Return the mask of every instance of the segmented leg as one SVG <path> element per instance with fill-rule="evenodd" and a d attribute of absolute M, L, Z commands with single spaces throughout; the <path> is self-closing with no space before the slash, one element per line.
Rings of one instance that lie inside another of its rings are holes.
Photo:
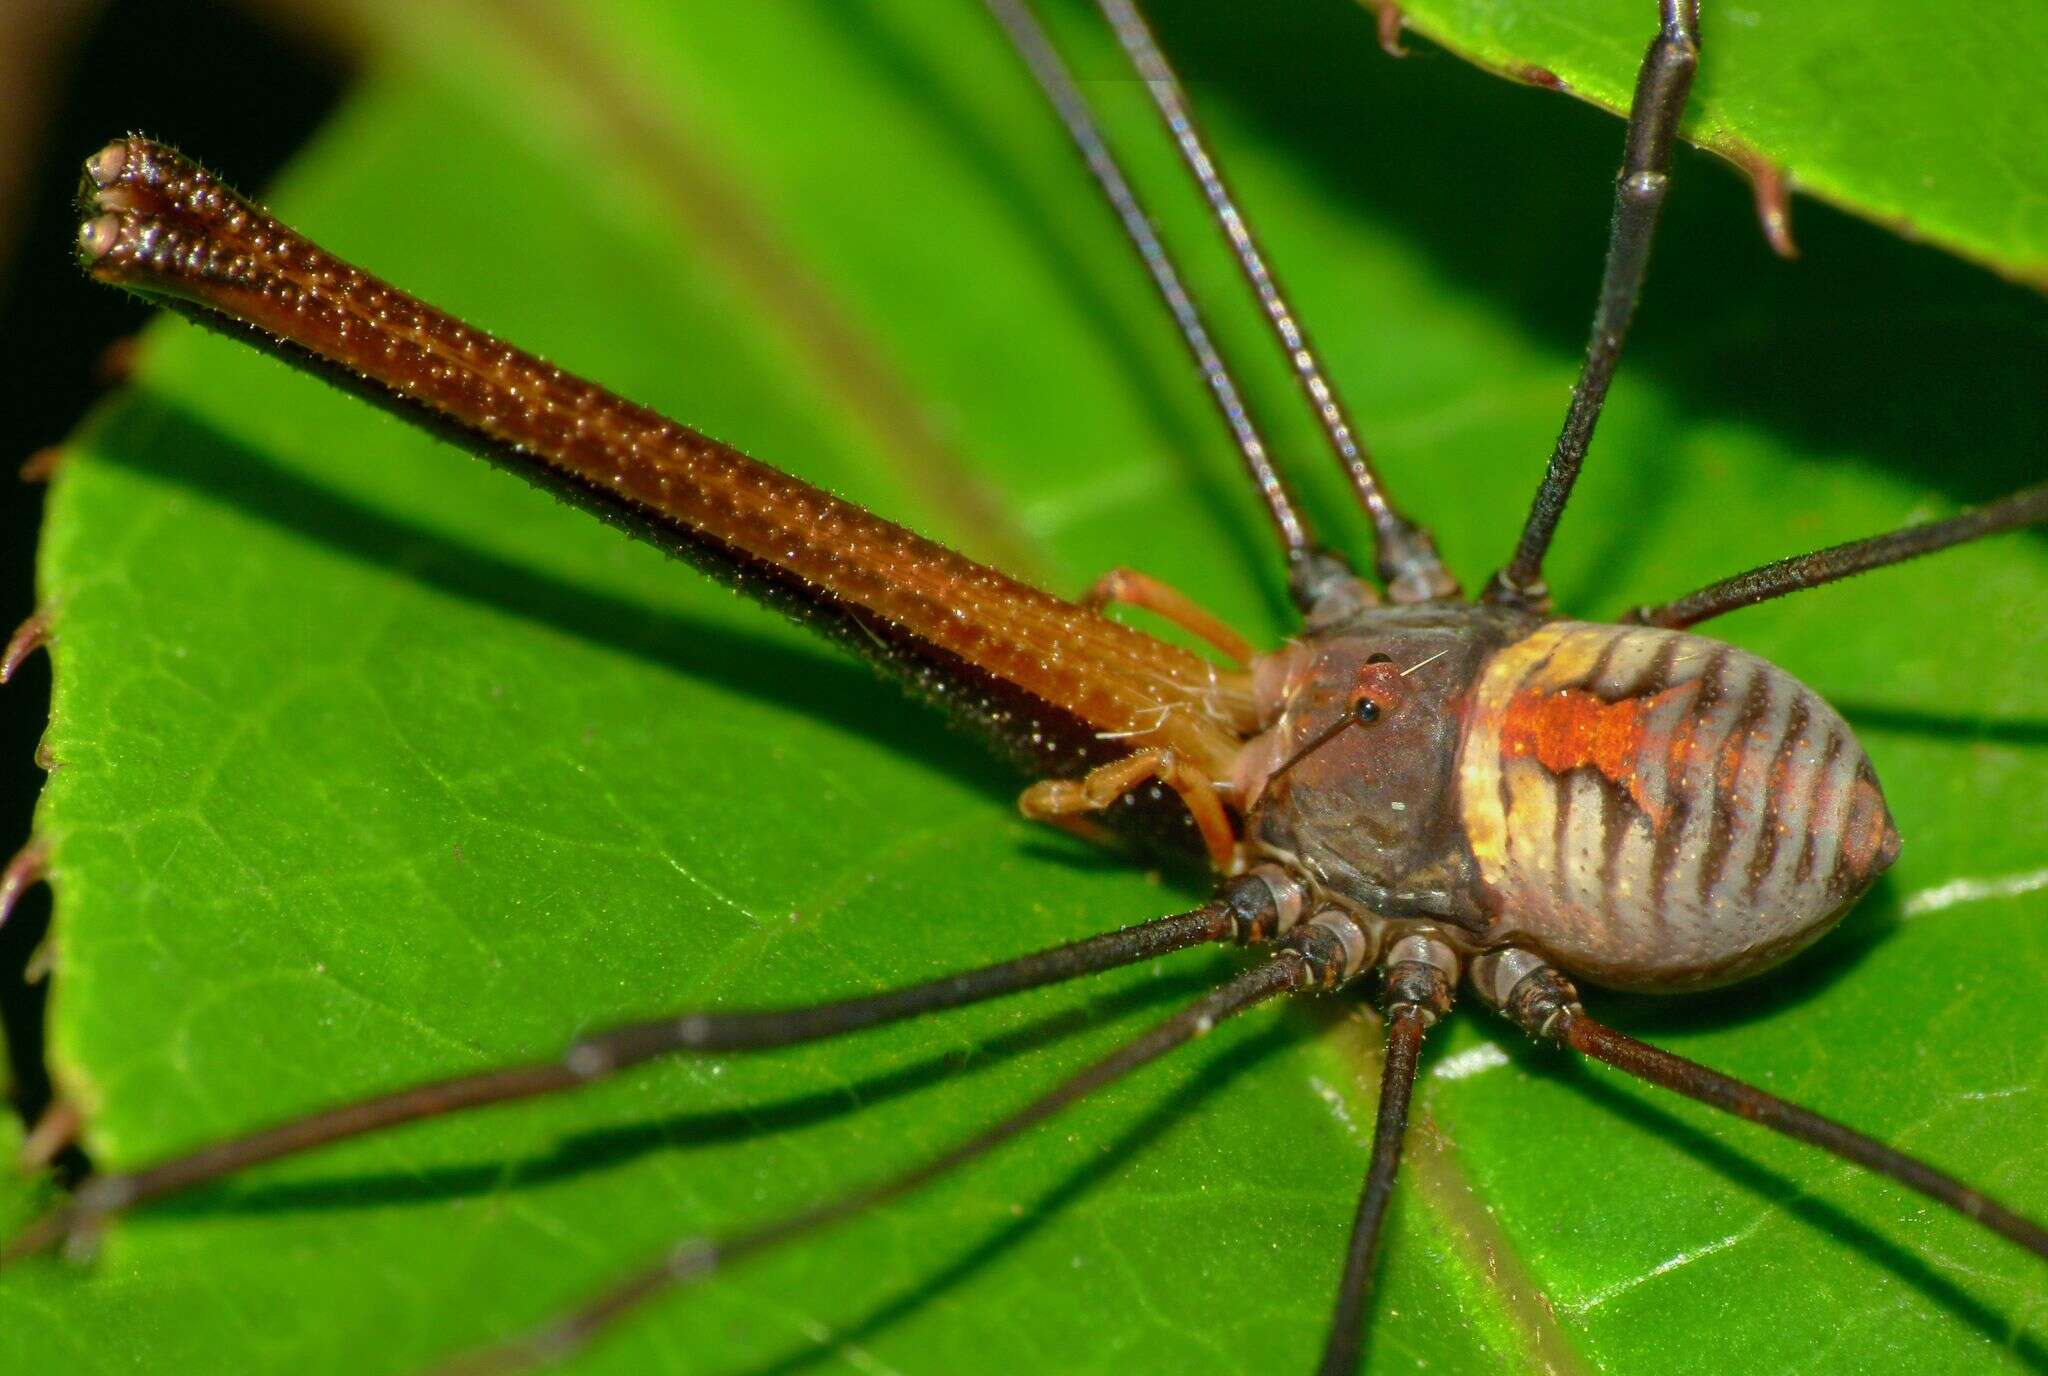
<path fill-rule="evenodd" d="M 1398 940 L 1382 959 L 1383 985 L 1382 1005 L 1387 1017 L 1387 1041 L 1371 1159 L 1359 1202 L 1318 1376 L 1353 1376 L 1364 1346 L 1366 1305 L 1371 1292 L 1380 1234 L 1400 1163 L 1423 1034 L 1451 1008 L 1458 968 L 1457 955 L 1447 944 L 1421 933 Z"/>
<path fill-rule="evenodd" d="M 1635 608 L 1624 621 L 1682 630 L 1728 612 L 2018 528 L 2048 522 L 2048 485 L 2039 485 L 1951 517 L 1781 560 L 1725 579 L 1662 605 Z"/>
<path fill-rule="evenodd" d="M 1226 885 L 1218 898 L 1203 907 L 989 966 L 874 995 L 799 1008 L 730 1012 L 691 1012 L 615 1028 L 576 1040 L 556 1059 L 444 1078 L 306 1115 L 242 1137 L 219 1142 L 140 1170 L 96 1176 L 82 1185 L 67 1205 L 35 1221 L 0 1249 L 0 1264 L 89 1232 L 115 1214 L 266 1163 L 399 1125 L 579 1088 L 656 1058 L 680 1054 L 764 1050 L 834 1037 L 1112 969 L 1204 943 L 1261 940 L 1286 924 L 1287 916 L 1269 883 L 1248 875 Z"/>
<path fill-rule="evenodd" d="M 1103 810 L 1138 787 L 1155 780 L 1170 786 L 1188 807 L 1211 860 L 1220 873 L 1231 873 L 1236 867 L 1237 838 L 1233 824 L 1218 797 L 1215 781 L 1168 750 L 1149 748 L 1097 767 L 1080 780 L 1046 780 L 1033 785 L 1019 797 L 1019 808 L 1027 818 L 1061 824 Z"/>
<path fill-rule="evenodd" d="M 1541 566 L 1579 472 L 1618 361 L 1646 272 L 1657 223 L 1668 187 L 1671 153 L 1698 59 L 1697 0 L 1661 0 L 1661 26 L 1640 67 L 1629 116 L 1623 165 L 1617 183 L 1610 237 L 1590 342 L 1560 435 L 1509 564 L 1496 574 L 1485 592 L 1485 600 L 1548 609 L 1549 597 Z"/>
<path fill-rule="evenodd" d="M 1102 575 L 1083 600 L 1083 604 L 1097 611 L 1110 603 L 1131 606 L 1152 612 L 1218 650 L 1236 666 L 1248 666 L 1254 654 L 1251 644 L 1223 621 L 1172 586 L 1139 571 L 1121 566 Z"/>
<path fill-rule="evenodd" d="M 1264 504 L 1297 588 L 1311 580 L 1309 574 L 1326 555 L 1286 481 L 1278 469 L 1237 384 L 1175 262 L 1106 141 L 1085 97 L 1027 0 L 983 0 L 1061 120 L 1168 309 L 1236 445 L 1244 468 Z"/>
<path fill-rule="evenodd" d="M 1459 587 L 1438 555 L 1432 537 L 1395 508 L 1300 318 L 1288 300 L 1250 222 L 1230 190 L 1216 158 L 1200 130 L 1181 85 L 1134 0 L 1096 0 L 1151 97 L 1161 119 L 1257 300 L 1319 426 L 1375 531 L 1377 574 L 1393 601 L 1404 604 L 1455 596 Z"/>
<path fill-rule="evenodd" d="M 1510 949 L 1481 956 L 1474 963 L 1472 983 L 1481 997 L 1532 1036 L 1571 1049 L 1641 1079 L 1819 1148 L 1913 1189 L 2040 1256 L 2048 1259 L 2048 1229 L 1940 1170 L 1846 1126 L 1727 1075 L 1635 1039 L 1587 1017 L 1568 978 L 1533 953 Z"/>
<path fill-rule="evenodd" d="M 1285 936 L 1277 953 L 1076 1074 L 1037 1099 L 943 1153 L 894 1176 L 741 1232 L 685 1239 L 648 1266 L 611 1285 L 588 1302 L 514 1341 L 467 1355 L 439 1369 L 439 1376 L 498 1376 L 567 1360 L 611 1332 L 620 1322 L 653 1301 L 758 1254 L 785 1245 L 906 1196 L 973 1163 L 1084 1098 L 1206 1034 L 1222 1022 L 1279 996 L 1341 987 L 1355 977 L 1372 955 L 1371 939 L 1352 917 L 1327 909 Z"/>
<path fill-rule="evenodd" d="M 0 685 L 6 684 L 34 652 L 48 645 L 50 632 L 48 620 L 43 612 L 38 611 L 29 615 L 14 631 L 0 651 Z"/>

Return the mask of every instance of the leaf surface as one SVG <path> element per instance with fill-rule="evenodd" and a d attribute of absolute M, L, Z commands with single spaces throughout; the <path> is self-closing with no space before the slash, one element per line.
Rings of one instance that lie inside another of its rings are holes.
<path fill-rule="evenodd" d="M 176 323 L 156 327 L 135 387 L 87 423 L 52 495 L 42 573 L 57 625 L 52 777 L 39 823 L 53 846 L 61 954 L 51 1056 L 101 1164 L 123 1166 L 343 1096 L 552 1049 L 578 1030 L 678 1006 L 753 1006 L 877 989 L 1177 909 L 1200 896 L 1016 818 L 1013 780 L 858 666 L 648 551 L 276 363 Z M 386 12 L 389 59 L 270 199 L 335 250 L 564 364 L 937 536 L 1008 557 L 1068 594 L 1118 562 L 1165 577 L 1270 645 L 1288 625 L 1258 516 L 1127 252 L 994 32 L 971 6 L 817 3 Z M 762 1218 L 942 1148 L 1217 978 L 1233 960 L 1197 955 L 943 1019 L 783 1054 L 663 1067 L 577 1097 L 366 1140 L 119 1223 L 87 1270 L 42 1264 L 0 1274 L 0 1364 L 10 1369 L 400 1372 L 523 1327 L 686 1233 Z M 1411 1184 L 1397 1205 L 1374 1328 L 1374 1370 L 2030 1370 L 2044 1359 L 2039 1265 L 1849 1169 L 1518 1043 L 1472 1008 L 1429 1051 Z M 949 1184 L 660 1309 L 577 1366 L 595 1372 L 1309 1370 L 1365 1158 L 1372 1028 L 1336 1005 L 1250 1017 Z M 1903 859 L 1836 936 L 1774 978 L 1688 1002 L 1596 999 L 1617 1023 L 1884 1135 L 2037 1214 L 2048 1210 L 2044 1052 L 2038 997 L 2048 973 L 2048 676 L 2041 673 L 2048 549 L 2027 535 L 1729 618 L 1723 634 L 1782 663 L 1842 706 L 1875 758 L 1907 841 Z M 1507 550 L 1571 384 L 1596 274 L 1618 127 L 1591 111 L 1448 64 L 1387 63 L 1355 6 L 1318 0 L 1246 34 L 1224 6 L 1171 9 L 1161 25 L 1398 492 L 1475 586 Z M 1945 512 L 2041 476 L 2041 299 L 1840 216 L 1809 216 L 1804 264 L 1769 257 L 1735 178 L 1686 154 L 1640 330 L 1551 570 L 1568 608 L 1601 617 L 1787 552 Z M 1101 34 L 1065 8 L 1059 28 L 1162 205 L 1325 524 L 1357 548 L 1358 529 Z"/>
<path fill-rule="evenodd" d="M 2048 103 L 2038 99 L 2039 73 L 2048 61 L 2048 10 L 2022 1 L 1939 8 L 1902 0 L 1856 3 L 1742 4 L 1709 0 L 1700 7 L 1703 59 L 1684 135 L 1748 170 L 1768 169 L 1787 185 L 1907 235 L 1940 245 L 2038 289 L 2048 289 L 2048 172 L 2038 151 L 2048 136 Z M 1398 6 L 1406 26 L 1480 65 L 1529 81 L 1559 87 L 1618 114 L 1629 108 L 1635 73 L 1651 33 L 1645 0 L 1580 0 L 1568 5 L 1534 5 L 1504 0 L 1416 0 Z M 1393 0 L 1364 0 L 1385 10 Z"/>

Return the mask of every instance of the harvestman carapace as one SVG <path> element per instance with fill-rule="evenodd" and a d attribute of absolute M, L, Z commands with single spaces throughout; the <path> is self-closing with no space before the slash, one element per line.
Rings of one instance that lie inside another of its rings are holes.
<path fill-rule="evenodd" d="M 1252 1006 L 1378 975 L 1388 1041 L 1373 1149 L 1322 1364 L 1332 1374 L 1357 1364 L 1381 1221 L 1395 1179 L 1421 1040 L 1463 985 L 1527 1032 L 1833 1152 L 1912 1188 L 2047 1258 L 2048 1232 L 1939 1170 L 1766 1093 L 1611 1030 L 1587 1015 L 1572 983 L 1671 992 L 1740 980 L 1785 960 L 1831 927 L 1895 857 L 1899 841 L 1871 766 L 1839 715 L 1779 668 L 1685 629 L 1724 612 L 2048 517 L 2048 488 L 2035 488 L 1960 516 L 1770 564 L 1605 626 L 1558 617 L 1542 578 L 1543 559 L 1584 457 L 1640 288 L 1699 47 L 1693 3 L 1666 0 L 1636 86 L 1592 339 L 1562 430 L 1511 560 L 1468 602 L 1425 533 L 1392 502 L 1189 113 L 1181 89 L 1131 0 L 1099 0 L 1208 202 L 1374 528 L 1375 582 L 1315 539 L 1178 273 L 1026 0 L 987 0 L 1088 162 L 1175 319 L 1272 520 L 1303 631 L 1263 653 L 1172 589 L 1127 570 L 1109 573 L 1082 605 L 1040 593 L 509 347 L 329 256 L 166 147 L 131 137 L 87 162 L 78 250 L 89 271 L 307 368 L 448 436 L 835 638 L 941 704 L 1040 779 L 1020 800 L 1028 815 L 1068 825 L 1137 828 L 1199 847 L 1222 879 L 1216 898 L 1191 911 L 895 992 L 804 1008 L 679 1014 L 584 1037 L 553 1060 L 441 1080 L 323 1111 L 133 1172 L 98 1176 L 8 1246 L 13 1258 L 102 1227 L 112 1215 L 254 1165 L 409 1121 L 577 1088 L 658 1056 L 789 1046 L 992 998 L 1213 942 L 1263 947 L 1250 969 L 1001 1121 L 906 1172 L 750 1229 L 691 1239 L 535 1334 L 463 1360 L 463 1369 L 513 1369 L 573 1353 L 658 1295 L 921 1187 Z M 1144 606 L 1214 647 L 1229 669 L 1100 616 L 1109 601 Z"/>

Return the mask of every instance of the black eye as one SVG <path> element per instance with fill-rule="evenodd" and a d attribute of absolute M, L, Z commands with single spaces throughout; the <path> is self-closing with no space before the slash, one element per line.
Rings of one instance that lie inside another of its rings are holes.
<path fill-rule="evenodd" d="M 1380 705 L 1367 697 L 1358 701 L 1352 708 L 1352 717 L 1361 725 L 1370 724 L 1378 720 L 1381 713 Z"/>
<path fill-rule="evenodd" d="M 1373 653 L 1364 663 L 1371 664 L 1392 663 L 1393 661 L 1391 656 L 1385 653 Z"/>

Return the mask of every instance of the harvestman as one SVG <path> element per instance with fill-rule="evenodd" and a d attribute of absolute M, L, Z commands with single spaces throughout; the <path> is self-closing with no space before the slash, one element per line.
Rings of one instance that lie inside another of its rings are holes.
<path fill-rule="evenodd" d="M 751 1229 L 691 1240 L 533 1335 L 461 1360 L 461 1370 L 517 1369 L 573 1353 L 658 1294 L 922 1187 L 1255 1004 L 1379 975 L 1388 1042 L 1373 1149 L 1321 1368 L 1332 1375 L 1356 1366 L 1381 1223 L 1398 1166 L 1421 1040 L 1464 985 L 1527 1032 L 1840 1155 L 1924 1194 L 2046 1258 L 2048 1232 L 1941 1171 L 1750 1086 L 1639 1042 L 1588 1017 L 1571 978 L 1618 989 L 1680 990 L 1736 981 L 1781 962 L 1829 929 L 1895 856 L 1899 841 L 1870 764 L 1834 709 L 1777 667 L 1684 630 L 1722 613 L 2048 517 L 2048 488 L 2033 488 L 1966 514 L 1776 562 L 1603 627 L 1556 616 L 1541 569 L 1600 411 L 1643 278 L 1698 51 L 1694 0 L 1667 0 L 1636 84 L 1592 340 L 1556 446 L 1510 562 L 1468 603 L 1425 532 L 1395 507 L 1190 116 L 1181 89 L 1131 0 L 1098 0 L 1207 200 L 1375 531 L 1377 587 L 1319 543 L 1278 470 L 1175 267 L 1026 0 L 986 0 L 1072 135 L 1174 317 L 1272 520 L 1304 631 L 1265 654 L 1174 590 L 1129 570 L 1112 571 L 1078 606 L 1033 590 L 505 345 L 330 257 L 167 148 L 137 138 L 114 142 L 87 163 L 79 246 L 88 271 L 306 367 L 433 428 L 849 645 L 974 726 L 1041 780 L 1021 796 L 1027 815 L 1090 830 L 1100 821 L 1197 843 L 1224 881 L 1215 899 L 1191 911 L 891 993 L 796 1009 L 674 1015 L 579 1039 L 556 1060 L 436 1081 L 300 1118 L 134 1172 L 99 1176 L 11 1242 L 11 1259 L 98 1227 L 114 1214 L 254 1165 L 404 1122 L 571 1089 L 659 1056 L 787 1046 L 997 997 L 1211 942 L 1262 946 L 1264 960 L 1008 1117 L 905 1173 Z M 1208 642 L 1230 670 L 1099 616 L 1110 601 L 1146 607 Z"/>

